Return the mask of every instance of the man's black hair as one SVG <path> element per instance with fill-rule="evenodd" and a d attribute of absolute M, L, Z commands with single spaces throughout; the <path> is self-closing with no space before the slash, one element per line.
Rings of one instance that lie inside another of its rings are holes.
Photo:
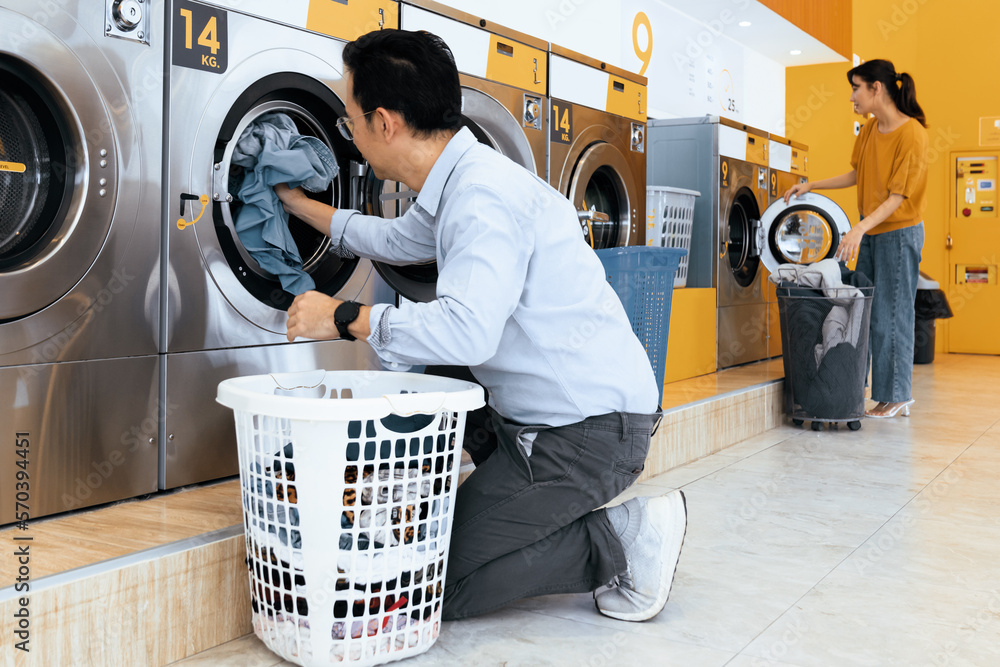
<path fill-rule="evenodd" d="M 444 130 L 457 130 L 461 124 L 461 94 L 458 72 L 452 52 L 440 37 L 424 31 L 415 32 L 388 29 L 370 32 L 347 44 L 343 52 L 343 61 L 353 78 L 353 97 L 365 114 L 380 107 L 400 112 L 406 122 L 416 134 L 426 136 Z M 370 115 L 365 121 L 371 122 Z"/>

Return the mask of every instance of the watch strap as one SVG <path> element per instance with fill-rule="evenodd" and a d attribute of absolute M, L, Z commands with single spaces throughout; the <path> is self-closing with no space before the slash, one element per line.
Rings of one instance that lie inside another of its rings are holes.
<path fill-rule="evenodd" d="M 348 326 L 357 319 L 360 313 L 360 304 L 353 301 L 344 301 L 335 309 L 334 316 L 334 322 L 340 338 L 345 340 L 352 341 L 357 338 L 348 332 Z"/>

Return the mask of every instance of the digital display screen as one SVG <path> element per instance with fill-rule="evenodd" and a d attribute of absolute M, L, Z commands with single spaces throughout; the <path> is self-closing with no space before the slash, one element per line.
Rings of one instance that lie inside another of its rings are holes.
<path fill-rule="evenodd" d="M 981 191 L 991 191 L 995 189 L 995 182 L 991 179 L 980 179 L 977 184 L 977 189 Z"/>

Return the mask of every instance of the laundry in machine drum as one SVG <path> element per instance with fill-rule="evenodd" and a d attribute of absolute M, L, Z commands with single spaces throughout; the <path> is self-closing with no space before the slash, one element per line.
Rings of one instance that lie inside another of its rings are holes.
<path fill-rule="evenodd" d="M 350 204 L 340 163 L 354 156 L 352 147 L 326 131 L 337 120 L 327 105 L 300 94 L 300 101 L 272 100 L 232 109 L 216 142 L 216 152 L 222 156 L 216 174 L 216 188 L 220 193 L 215 218 L 218 241 L 231 269 L 246 290 L 259 301 L 273 308 L 287 310 L 295 295 L 313 289 L 332 295 L 337 293 L 351 277 L 358 262 L 356 257 L 341 257 L 332 252 L 330 239 L 299 219 L 286 213 L 271 189 L 277 182 L 288 182 L 293 188 L 301 184 L 309 197 L 339 208 Z M 273 121 L 280 117 L 280 132 L 270 132 L 268 156 L 262 165 L 246 152 L 262 134 L 252 129 L 263 123 L 278 128 Z"/>
<path fill-rule="evenodd" d="M 244 130 L 237 143 L 231 164 L 244 167 L 245 173 L 236 197 L 244 204 L 236 217 L 235 229 L 242 244 L 261 267 L 278 277 L 283 289 L 296 295 L 315 288 L 315 282 L 303 268 L 297 245 L 288 228 L 288 216 L 273 188 L 281 182 L 292 188 L 301 187 L 308 192 L 322 192 L 328 189 L 339 168 L 330 149 L 317 138 L 298 134 L 296 126 L 289 116 L 278 112 L 262 115 Z"/>

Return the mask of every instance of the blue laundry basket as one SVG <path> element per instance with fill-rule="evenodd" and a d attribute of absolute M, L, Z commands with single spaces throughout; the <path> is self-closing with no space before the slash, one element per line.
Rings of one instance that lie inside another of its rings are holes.
<path fill-rule="evenodd" d="M 645 349 L 655 376 L 661 403 L 662 398 L 674 277 L 682 257 L 688 254 L 687 249 L 654 247 L 630 246 L 595 250 L 604 267 L 608 281 L 621 300 L 634 332 Z"/>

